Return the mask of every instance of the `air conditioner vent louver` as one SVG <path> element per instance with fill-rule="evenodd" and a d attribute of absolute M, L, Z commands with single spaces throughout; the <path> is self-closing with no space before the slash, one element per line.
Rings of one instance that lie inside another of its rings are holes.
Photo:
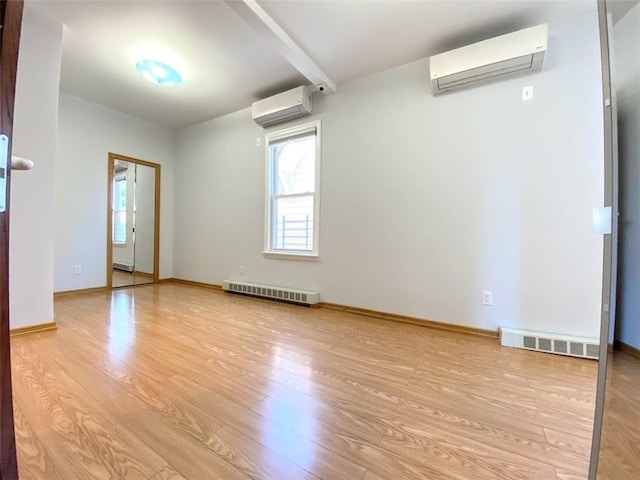
<path fill-rule="evenodd" d="M 434 95 L 449 91 L 460 89 L 510 77 L 521 74 L 539 71 L 542 67 L 548 43 L 548 26 L 543 24 L 476 43 L 444 53 L 430 57 L 429 62 L 432 91 Z"/>
<path fill-rule="evenodd" d="M 226 280 L 223 283 L 223 289 L 230 292 L 239 293 L 296 303 L 308 305 L 313 305 L 319 303 L 319 293 L 317 292 L 273 286 Z"/>
<path fill-rule="evenodd" d="M 599 344 L 597 339 L 580 337 L 576 337 L 538 332 L 534 332 L 501 327 L 500 332 L 501 344 L 504 346 L 520 348 L 537 351 L 586 358 L 597 359 L 599 356 Z"/>

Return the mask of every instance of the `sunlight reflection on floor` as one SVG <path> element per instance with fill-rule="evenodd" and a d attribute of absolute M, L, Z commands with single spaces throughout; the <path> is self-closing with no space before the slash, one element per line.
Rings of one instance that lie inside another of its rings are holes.
<path fill-rule="evenodd" d="M 126 292 L 114 292 L 111 299 L 111 305 L 109 323 L 109 339 L 108 346 L 110 355 L 120 360 L 124 360 L 128 357 L 131 346 L 135 339 L 135 297 Z"/>
<path fill-rule="evenodd" d="M 279 383 L 278 367 L 283 357 L 287 357 L 287 349 L 277 345 L 273 347 L 273 354 L 271 358 L 271 364 L 274 368 L 271 374 L 274 390 L 264 401 L 264 416 L 276 422 L 264 422 L 262 426 L 262 443 L 277 452 L 286 452 L 286 457 L 302 468 L 312 471 L 316 460 L 316 444 L 311 441 L 301 441 L 301 435 L 307 439 L 316 439 L 317 422 L 312 410 L 314 406 L 308 402 L 304 405 L 296 405 L 285 403 L 275 398 L 281 398 L 281 394 L 277 390 L 289 391 L 289 388 Z M 304 378 L 308 378 L 312 373 L 312 369 L 306 366 Z M 296 433 L 289 429 L 294 425 Z"/>

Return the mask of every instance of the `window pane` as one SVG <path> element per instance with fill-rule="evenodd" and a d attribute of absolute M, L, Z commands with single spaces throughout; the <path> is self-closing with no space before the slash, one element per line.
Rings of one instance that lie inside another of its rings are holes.
<path fill-rule="evenodd" d="M 114 182 L 113 198 L 113 209 L 117 211 L 120 210 L 126 210 L 127 206 L 126 185 L 126 178 L 118 180 Z"/>
<path fill-rule="evenodd" d="M 280 198 L 274 200 L 272 249 L 278 249 L 308 251 L 313 251 L 313 220 L 314 200 L 312 195 L 289 198 Z"/>
<path fill-rule="evenodd" d="M 297 138 L 289 142 L 276 144 L 270 146 L 270 154 L 274 171 L 274 191 L 275 195 L 302 193 L 309 193 L 314 191 L 315 185 L 315 151 L 316 135 L 313 135 Z"/>
<path fill-rule="evenodd" d="M 113 243 L 126 243 L 126 234 L 127 228 L 126 215 L 126 211 L 122 211 L 114 212 L 113 217 Z"/>
<path fill-rule="evenodd" d="M 126 177 L 115 180 L 113 184 L 113 200 L 112 209 L 113 213 L 112 218 L 112 241 L 115 243 L 126 243 L 127 226 L 126 222 L 127 200 Z"/>

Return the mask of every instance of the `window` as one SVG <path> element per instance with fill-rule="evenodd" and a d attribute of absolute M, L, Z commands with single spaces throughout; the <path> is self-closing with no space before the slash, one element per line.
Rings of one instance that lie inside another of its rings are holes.
<path fill-rule="evenodd" d="M 266 231 L 266 254 L 287 255 L 292 257 L 309 258 L 318 258 L 318 228 L 320 172 L 320 122 L 317 121 L 266 135 L 267 153 L 267 208 Z"/>
<path fill-rule="evenodd" d="M 118 244 L 122 245 L 126 244 L 127 236 L 127 198 L 126 177 L 119 177 L 113 182 L 112 213 L 112 238 L 113 244 Z"/>

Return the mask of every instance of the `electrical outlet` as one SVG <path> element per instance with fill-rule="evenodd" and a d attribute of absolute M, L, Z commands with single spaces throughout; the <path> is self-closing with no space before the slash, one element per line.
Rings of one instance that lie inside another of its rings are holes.
<path fill-rule="evenodd" d="M 493 303 L 492 291 L 482 291 L 482 304 L 486 306 L 491 306 Z"/>
<path fill-rule="evenodd" d="M 240 266 L 240 276 L 244 276 L 245 274 L 245 266 Z"/>
<path fill-rule="evenodd" d="M 82 266 L 80 265 L 74 265 L 74 267 L 73 271 L 74 275 L 80 275 L 82 272 Z"/>

